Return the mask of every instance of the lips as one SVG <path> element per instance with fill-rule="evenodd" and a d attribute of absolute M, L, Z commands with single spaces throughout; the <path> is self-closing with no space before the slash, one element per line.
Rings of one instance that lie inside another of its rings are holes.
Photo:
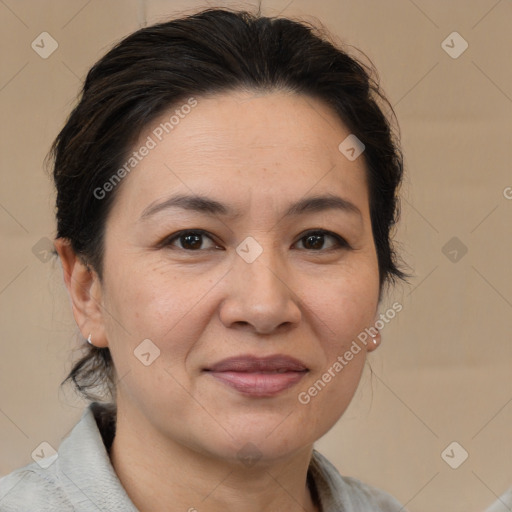
<path fill-rule="evenodd" d="M 306 365 L 293 357 L 282 355 L 276 355 L 263 358 L 252 356 L 241 356 L 225 359 L 204 370 L 217 380 L 245 395 L 256 397 L 270 397 L 276 395 L 298 383 L 308 371 Z"/>
<path fill-rule="evenodd" d="M 229 358 L 221 361 L 208 368 L 207 371 L 220 372 L 230 371 L 237 372 L 261 372 L 294 371 L 302 371 L 307 370 L 307 367 L 297 359 L 288 356 L 280 355 L 276 355 L 263 358 L 259 358 L 254 356 L 241 356 Z"/>

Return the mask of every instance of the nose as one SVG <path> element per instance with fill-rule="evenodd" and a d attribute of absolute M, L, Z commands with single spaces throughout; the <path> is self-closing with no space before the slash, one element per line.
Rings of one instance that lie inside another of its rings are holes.
<path fill-rule="evenodd" d="M 248 263 L 236 253 L 233 266 L 225 278 L 225 297 L 220 308 L 220 319 L 226 327 L 249 330 L 261 334 L 270 334 L 277 330 L 290 329 L 298 325 L 301 319 L 300 299 L 294 289 L 291 273 L 286 268 L 284 264 L 279 264 L 277 256 L 273 255 L 271 249 L 265 249 L 255 261 Z"/>

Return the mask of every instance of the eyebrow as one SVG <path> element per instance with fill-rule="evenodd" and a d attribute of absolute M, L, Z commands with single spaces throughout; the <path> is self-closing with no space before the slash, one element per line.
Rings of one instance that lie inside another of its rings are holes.
<path fill-rule="evenodd" d="M 142 213 L 139 220 L 144 220 L 153 215 L 164 210 L 174 208 L 178 208 L 210 215 L 228 217 L 232 219 L 240 218 L 243 214 L 239 211 L 227 205 L 206 196 L 200 195 L 175 195 L 159 203 L 150 204 Z M 304 198 L 290 205 L 284 214 L 284 217 L 289 217 L 301 215 L 308 213 L 315 213 L 330 210 L 337 210 L 356 215 L 362 218 L 362 214 L 360 210 L 356 205 L 344 198 L 331 194 L 312 196 Z"/>

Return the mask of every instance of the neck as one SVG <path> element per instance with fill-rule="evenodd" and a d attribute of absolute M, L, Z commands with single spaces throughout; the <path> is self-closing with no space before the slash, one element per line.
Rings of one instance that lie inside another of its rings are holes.
<path fill-rule="evenodd" d="M 270 461 L 259 460 L 254 466 L 249 467 L 231 461 L 219 460 L 169 439 L 151 427 L 142 415 L 127 416 L 121 408 L 117 415 L 116 434 L 113 441 L 110 453 L 111 462 L 122 484 L 133 503 L 142 512 L 161 512 L 169 510 L 169 503 L 173 509 L 191 512 L 227 512 L 243 510 L 249 512 L 268 512 L 278 510 L 285 512 L 318 512 L 307 486 L 307 472 L 312 452 L 312 445 L 284 460 Z"/>

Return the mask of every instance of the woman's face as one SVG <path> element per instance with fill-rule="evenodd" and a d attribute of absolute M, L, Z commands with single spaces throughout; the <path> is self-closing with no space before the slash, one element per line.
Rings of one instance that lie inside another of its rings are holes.
<path fill-rule="evenodd" d="M 167 134 L 160 124 L 168 121 L 175 108 L 147 128 L 133 148 L 141 159 L 121 182 L 105 231 L 104 279 L 101 285 L 102 322 L 92 334 L 97 345 L 109 343 L 118 377 L 118 408 L 136 426 L 141 436 L 150 435 L 217 458 L 235 459 L 249 450 L 270 461 L 310 446 L 336 423 L 355 393 L 370 344 L 357 352 L 349 362 L 344 356 L 360 333 L 374 323 L 379 293 L 378 264 L 371 228 L 368 194 L 363 157 L 350 161 L 337 147 L 350 133 L 326 105 L 309 97 L 275 92 L 262 95 L 236 92 L 197 99 L 196 107 L 182 109 L 179 121 Z M 203 196 L 204 202 L 185 200 L 165 203 L 175 196 Z M 328 196 L 332 202 L 308 202 L 313 198 Z M 332 376 L 318 383 L 327 371 Z M 334 363 L 345 360 L 341 370 Z M 145 144 L 150 150 L 138 151 Z"/>

